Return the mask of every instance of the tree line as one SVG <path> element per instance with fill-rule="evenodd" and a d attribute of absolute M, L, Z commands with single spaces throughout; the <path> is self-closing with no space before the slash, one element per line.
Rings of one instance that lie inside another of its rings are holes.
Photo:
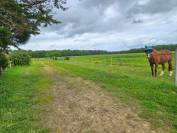
<path fill-rule="evenodd" d="M 167 44 L 169 45 L 165 44 L 167 45 L 157 45 L 152 47 L 157 50 L 162 50 L 167 49 L 165 50 L 175 51 L 176 47 L 177 49 L 177 44 Z M 136 49 L 132 49 L 123 51 L 119 51 L 111 52 L 115 54 L 118 53 L 116 54 L 127 53 L 143 53 L 144 52 L 144 48 L 134 48 Z"/>
<path fill-rule="evenodd" d="M 27 51 L 29 55 L 33 58 L 40 58 L 55 57 L 59 57 L 72 56 L 76 56 L 91 55 L 108 54 L 113 54 L 130 53 L 142 53 L 144 52 L 144 48 L 139 48 L 135 49 L 131 49 L 126 51 L 115 51 L 113 52 L 101 50 L 47 50 L 31 51 L 32 50 Z M 177 45 L 175 44 L 171 44 L 167 45 L 157 45 L 152 48 L 154 48 L 158 50 L 167 49 L 173 51 L 176 49 Z"/>
<path fill-rule="evenodd" d="M 39 58 L 54 57 L 60 57 L 71 56 L 75 56 L 90 55 L 96 55 L 101 54 L 105 54 L 109 53 L 107 51 L 97 50 L 54 50 L 46 51 L 42 50 L 44 51 L 28 51 L 29 55 L 33 58 Z"/>

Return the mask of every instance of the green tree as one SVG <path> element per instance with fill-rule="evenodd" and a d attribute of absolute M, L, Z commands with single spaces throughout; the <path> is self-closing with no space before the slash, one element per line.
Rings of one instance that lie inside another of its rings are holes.
<path fill-rule="evenodd" d="M 11 32 L 12 36 L 12 40 L 15 46 L 24 43 L 29 39 L 31 34 L 35 35 L 40 33 L 40 27 L 43 26 L 48 26 L 48 25 L 60 23 L 60 21 L 58 21 L 53 17 L 52 12 L 54 8 L 59 9 L 65 10 L 66 8 L 63 6 L 66 4 L 66 0 L 18 0 L 1 0 L 0 3 L 0 24 L 1 28 L 2 26 L 9 30 Z"/>
<path fill-rule="evenodd" d="M 8 46 L 12 44 L 11 39 L 11 34 L 9 30 L 4 27 L 0 27 L 0 53 L 5 52 L 7 53 L 8 51 Z"/>
<path fill-rule="evenodd" d="M 31 35 L 36 35 L 40 33 L 40 28 L 43 26 L 48 26 L 48 25 L 60 23 L 60 21 L 58 21 L 53 17 L 52 12 L 54 8 L 56 9 L 60 9 L 64 10 L 67 9 L 63 6 L 66 4 L 66 0 L 0 0 L 0 73 L 7 67 L 8 61 L 7 55 L 10 46 L 18 47 L 18 45 L 25 43 L 29 39 Z"/>
<path fill-rule="evenodd" d="M 8 31 L 9 30 L 3 27 L 0 27 L 0 74 L 2 74 L 2 73 L 8 65 L 8 63 L 9 59 L 7 54 L 8 52 L 9 47 L 8 47 L 11 43 L 12 45 L 11 40 L 11 33 Z"/>

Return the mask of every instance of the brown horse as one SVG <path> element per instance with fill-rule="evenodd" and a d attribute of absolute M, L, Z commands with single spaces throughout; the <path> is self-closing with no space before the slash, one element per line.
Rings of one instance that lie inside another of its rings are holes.
<path fill-rule="evenodd" d="M 154 49 L 146 49 L 145 51 L 148 59 L 149 61 L 150 67 L 151 65 L 152 76 L 155 76 L 156 78 L 157 74 L 157 69 L 159 64 L 163 65 L 162 66 L 162 71 L 160 75 L 161 76 L 163 76 L 165 68 L 165 63 L 168 63 L 168 66 L 169 76 L 172 76 L 173 72 L 172 71 L 172 55 L 170 51 L 168 50 L 164 50 L 158 51 Z"/>

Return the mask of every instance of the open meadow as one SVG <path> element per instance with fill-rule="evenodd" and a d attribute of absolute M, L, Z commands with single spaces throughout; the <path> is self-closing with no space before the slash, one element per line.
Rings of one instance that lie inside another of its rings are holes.
<path fill-rule="evenodd" d="M 162 77 L 159 76 L 161 70 L 161 66 L 159 66 L 158 73 L 158 78 L 151 78 L 151 72 L 149 64 L 145 54 L 128 54 L 106 55 L 88 56 L 74 57 L 69 61 L 55 61 L 55 67 L 61 68 L 69 74 L 80 76 L 85 79 L 91 80 L 97 83 L 114 96 L 121 100 L 125 103 L 130 105 L 132 107 L 137 107 L 140 112 L 139 115 L 152 123 L 154 127 L 165 126 L 163 127 L 169 128 L 169 127 L 174 129 L 174 131 L 177 131 L 177 87 L 174 86 L 174 79 L 168 75 L 167 67 L 165 73 L 166 74 Z"/>
<path fill-rule="evenodd" d="M 0 105 L 1 109 L 0 114 L 0 133 L 15 133 L 17 132 L 22 133 L 27 131 L 32 133 L 39 132 L 48 132 L 47 128 L 52 129 L 54 133 L 56 127 L 50 127 L 52 124 L 47 124 L 44 129 L 43 123 L 48 123 L 44 121 L 50 121 L 53 117 L 44 119 L 40 117 L 45 114 L 48 107 L 54 100 L 56 96 L 50 92 L 53 86 L 53 83 L 56 82 L 55 87 L 59 87 L 60 91 L 57 94 L 68 98 L 66 94 L 70 94 L 66 88 L 66 93 L 62 92 L 62 88 L 71 85 L 67 88 L 84 88 L 81 82 L 88 81 L 85 87 L 89 86 L 90 82 L 92 82 L 97 86 L 98 86 L 105 92 L 115 100 L 115 102 L 124 104 L 120 106 L 125 106 L 129 108 L 139 116 L 142 120 L 150 123 L 152 129 L 158 132 L 177 132 L 177 87 L 174 86 L 174 79 L 168 76 L 167 68 L 163 77 L 152 78 L 150 68 L 145 54 L 140 53 L 136 54 L 124 54 L 104 55 L 84 56 L 72 57 L 68 60 L 58 59 L 59 60 L 43 59 L 33 59 L 31 66 L 19 67 L 15 67 L 6 71 L 0 78 L 0 92 L 1 90 Z M 82 89 L 78 89 L 76 93 L 72 93 L 73 97 L 79 98 L 78 91 L 82 91 Z M 78 99 L 74 105 L 67 105 L 73 109 L 76 103 L 82 101 Z M 55 104 L 55 106 L 61 106 L 57 104 L 63 99 L 59 99 Z M 161 66 L 159 66 L 158 75 L 161 71 Z M 62 117 L 66 114 L 59 114 L 57 115 Z M 78 82 L 74 80 L 80 78 Z M 63 126 L 60 131 L 65 128 Z M 92 99 L 94 104 L 94 97 Z M 63 82 L 67 82 L 64 85 Z M 99 98 L 96 95 L 95 98 Z M 89 101 L 85 102 L 89 104 Z M 67 112 L 69 110 L 63 110 Z M 91 132 L 93 130 L 87 130 Z M 65 127 L 67 122 L 66 120 Z"/>

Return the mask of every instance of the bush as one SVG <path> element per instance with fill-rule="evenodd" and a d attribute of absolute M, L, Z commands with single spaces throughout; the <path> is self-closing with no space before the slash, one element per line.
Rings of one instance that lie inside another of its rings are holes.
<path fill-rule="evenodd" d="M 12 64 L 16 66 L 17 65 L 29 65 L 31 61 L 31 57 L 30 56 L 27 52 L 23 51 L 18 51 L 16 52 L 15 52 L 11 54 L 11 58 L 10 58 L 12 62 Z"/>
<path fill-rule="evenodd" d="M 56 57 L 52 57 L 53 60 L 58 60 L 58 58 Z"/>
<path fill-rule="evenodd" d="M 70 57 L 66 56 L 65 58 L 64 56 L 64 60 L 70 60 Z"/>
<path fill-rule="evenodd" d="M 8 66 L 9 60 L 8 55 L 4 53 L 0 53 L 0 75 Z"/>

